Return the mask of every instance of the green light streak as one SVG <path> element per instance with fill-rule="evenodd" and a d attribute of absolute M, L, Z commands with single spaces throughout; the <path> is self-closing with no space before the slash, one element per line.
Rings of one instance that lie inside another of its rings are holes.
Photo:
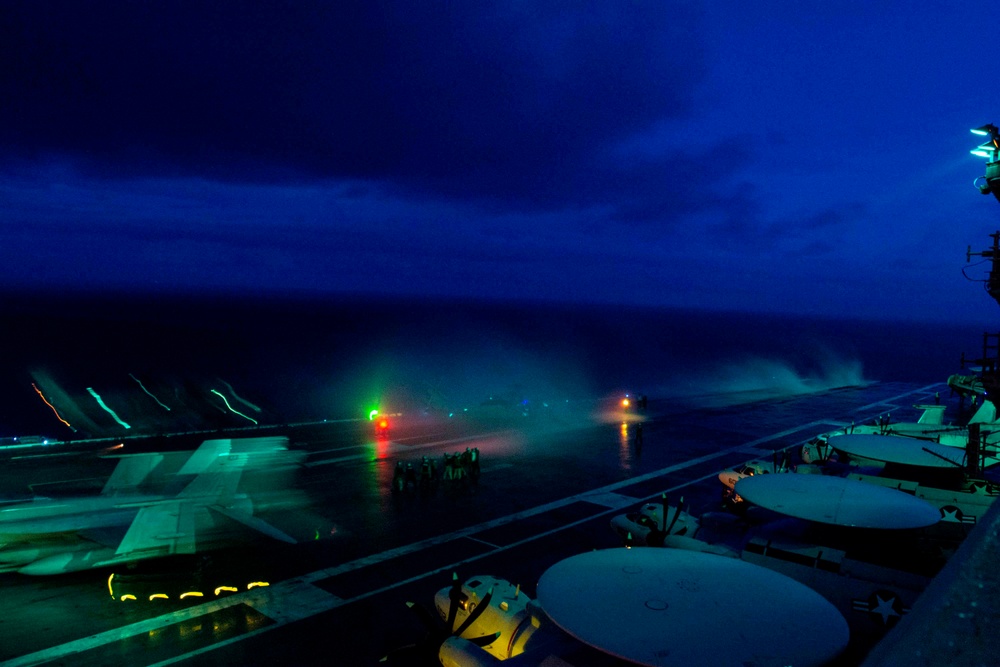
<path fill-rule="evenodd" d="M 233 409 L 224 395 L 212 388 L 211 392 L 219 396 L 223 401 L 228 409 L 235 414 L 240 416 L 255 424 L 258 424 L 257 420 L 250 417 Z"/>
<path fill-rule="evenodd" d="M 234 390 L 230 384 L 223 380 L 219 379 L 219 381 L 223 383 L 229 391 L 232 396 L 238 401 L 250 408 L 257 413 L 261 413 L 262 409 L 236 394 L 235 390 Z"/>
<path fill-rule="evenodd" d="M 373 421 L 374 419 L 379 413 L 378 409 L 375 409 L 371 410 L 368 416 L 369 421 Z"/>
<path fill-rule="evenodd" d="M 144 386 L 140 380 L 130 373 L 129 376 L 138 383 L 141 389 L 162 407 L 167 411 L 171 411 L 171 408 L 164 404 L 154 395 L 148 390 Z"/>
<path fill-rule="evenodd" d="M 126 429 L 130 429 L 132 427 L 120 419 L 115 412 L 108 407 L 93 388 L 88 387 L 87 390 L 95 399 L 101 407 L 111 415 L 114 419 L 117 422 Z"/>

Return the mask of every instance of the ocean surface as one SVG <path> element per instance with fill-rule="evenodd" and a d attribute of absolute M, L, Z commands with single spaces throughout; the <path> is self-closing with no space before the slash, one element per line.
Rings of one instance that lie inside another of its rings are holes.
<path fill-rule="evenodd" d="M 62 440 L 361 417 L 377 408 L 385 412 L 431 411 L 449 413 L 482 405 L 526 411 L 559 401 L 585 401 L 627 392 L 688 402 L 729 400 L 743 402 L 879 381 L 938 382 L 963 369 L 960 359 L 982 356 L 984 328 L 976 326 L 851 320 L 611 306 L 487 303 L 391 298 L 253 300 L 165 297 L 46 296 L 1 298 L 4 350 L 0 380 L 0 437 L 43 435 Z"/>

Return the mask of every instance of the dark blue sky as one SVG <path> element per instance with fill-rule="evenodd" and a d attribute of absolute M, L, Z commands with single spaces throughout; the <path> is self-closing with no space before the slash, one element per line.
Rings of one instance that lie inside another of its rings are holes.
<path fill-rule="evenodd" d="M 0 15 L 0 288 L 156 292 L 220 291 L 409 294 L 656 304 L 884 318 L 991 320 L 997 305 L 962 275 L 966 247 L 985 248 L 1000 222 L 1000 205 L 972 188 L 985 163 L 968 153 L 978 142 L 968 128 L 1000 120 L 1000 100 L 993 90 L 994 51 L 983 6 L 922 2 L 592 2 L 514 3 L 240 2 L 72 2 L 4 2 Z"/>

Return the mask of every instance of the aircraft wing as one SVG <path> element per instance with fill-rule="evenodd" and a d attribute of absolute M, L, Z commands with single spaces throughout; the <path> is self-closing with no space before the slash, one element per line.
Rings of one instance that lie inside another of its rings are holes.
<path fill-rule="evenodd" d="M 135 518 L 118 547 L 115 555 L 142 558 L 165 556 L 175 554 L 190 554 L 196 552 L 195 513 L 198 508 L 192 503 L 176 500 L 143 507 Z"/>
<path fill-rule="evenodd" d="M 210 506 L 207 508 L 241 524 L 268 536 L 268 537 L 293 544 L 297 544 L 297 540 L 263 520 L 250 514 L 243 512 L 239 512 L 220 506 Z"/>

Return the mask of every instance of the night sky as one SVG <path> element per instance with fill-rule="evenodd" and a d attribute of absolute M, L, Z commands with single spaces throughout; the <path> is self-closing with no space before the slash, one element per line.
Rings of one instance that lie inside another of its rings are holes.
<path fill-rule="evenodd" d="M 985 5 L 917 2 L 468 2 L 96 2 L 33 0 L 0 4 L 0 289 L 147 293 L 362 294 L 642 304 L 879 318 L 993 320 L 997 305 L 964 275 L 966 246 L 984 250 L 1000 223 L 1000 204 L 972 187 L 986 161 L 968 154 L 981 140 L 968 129 L 1000 120 L 1000 98 L 994 90 L 995 41 Z M 969 276 L 984 278 L 984 266 L 969 266 Z"/>

